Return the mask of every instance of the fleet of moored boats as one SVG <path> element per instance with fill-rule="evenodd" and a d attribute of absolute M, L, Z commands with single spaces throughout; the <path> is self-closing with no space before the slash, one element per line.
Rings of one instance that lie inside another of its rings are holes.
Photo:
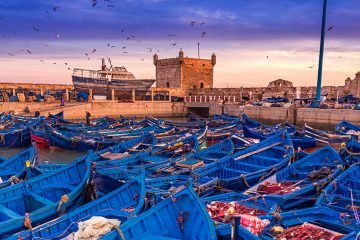
<path fill-rule="evenodd" d="M 103 239 L 339 239 L 358 239 L 360 235 L 360 140 L 360 127 L 343 120 L 338 124 L 333 132 L 316 129 L 306 125 L 302 128 L 286 123 L 269 126 L 262 124 L 247 116 L 216 115 L 211 118 L 204 118 L 191 113 L 187 122 L 178 122 L 148 117 L 140 121 L 120 116 L 119 120 L 106 117 L 95 120 L 89 124 L 72 122 L 63 119 L 63 113 L 35 118 L 1 113 L 0 118 L 0 148 L 27 148 L 11 158 L 0 157 L 0 239 L 87 239 L 91 237 Z M 84 156 L 68 164 L 40 163 L 37 158 L 37 147 L 53 147 L 84 152 Z"/>

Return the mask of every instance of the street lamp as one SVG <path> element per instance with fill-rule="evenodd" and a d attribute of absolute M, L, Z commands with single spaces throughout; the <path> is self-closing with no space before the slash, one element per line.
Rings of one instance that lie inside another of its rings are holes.
<path fill-rule="evenodd" d="M 316 100 L 317 101 L 313 102 L 312 107 L 320 107 L 321 88 L 322 76 L 323 59 L 324 47 L 325 34 L 326 20 L 327 0 L 324 0 L 323 4 L 322 23 L 321 32 L 320 51 L 319 55 L 318 74 L 317 83 L 316 96 Z"/>

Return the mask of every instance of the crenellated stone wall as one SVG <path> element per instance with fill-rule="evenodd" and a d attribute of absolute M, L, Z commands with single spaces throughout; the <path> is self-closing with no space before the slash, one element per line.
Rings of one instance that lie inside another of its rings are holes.
<path fill-rule="evenodd" d="M 156 53 L 153 58 L 156 69 L 156 86 L 159 88 L 180 88 L 184 90 L 186 89 L 211 88 L 213 87 L 213 74 L 214 66 L 216 63 L 216 57 L 214 53 L 209 61 L 209 59 L 200 59 L 184 57 L 184 53 L 180 49 L 179 56 L 175 58 L 163 59 L 158 59 L 158 55 Z"/>

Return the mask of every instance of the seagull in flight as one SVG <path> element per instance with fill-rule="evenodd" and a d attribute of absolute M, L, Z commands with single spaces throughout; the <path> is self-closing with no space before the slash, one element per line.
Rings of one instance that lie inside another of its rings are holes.
<path fill-rule="evenodd" d="M 9 56 L 15 56 L 15 54 L 13 53 L 8 53 Z"/>
<path fill-rule="evenodd" d="M 142 61 L 144 61 L 144 58 L 139 59 Z"/>
<path fill-rule="evenodd" d="M 26 53 L 27 51 L 30 55 L 31 54 L 33 53 L 29 50 L 26 50 Z"/>
<path fill-rule="evenodd" d="M 168 34 L 169 37 L 176 37 L 176 34 Z"/>
<path fill-rule="evenodd" d="M 313 69 L 315 65 L 316 64 L 312 64 L 314 65 L 308 66 L 309 69 Z"/>
<path fill-rule="evenodd" d="M 54 8 L 53 6 L 53 11 L 55 12 L 62 7 L 58 6 L 55 6 Z"/>
<path fill-rule="evenodd" d="M 34 31 L 39 31 L 39 28 L 35 26 L 33 28 Z"/>
<path fill-rule="evenodd" d="M 199 26 L 205 25 L 205 23 L 203 22 L 199 24 L 201 25 Z"/>
<path fill-rule="evenodd" d="M 92 52 L 93 55 L 96 51 L 96 49 L 93 49 Z"/>
<path fill-rule="evenodd" d="M 56 33 L 56 38 L 60 38 L 60 33 Z"/>
<path fill-rule="evenodd" d="M 151 48 L 147 48 L 145 49 L 149 50 L 149 51 L 151 54 L 153 49 Z"/>
<path fill-rule="evenodd" d="M 191 21 L 190 23 L 192 27 L 196 24 L 196 21 Z"/>
<path fill-rule="evenodd" d="M 202 32 L 201 37 L 205 37 L 206 33 L 207 32 Z"/>
<path fill-rule="evenodd" d="M 326 33 L 327 33 L 332 30 L 334 26 L 330 26 L 327 30 Z"/>
<path fill-rule="evenodd" d="M 40 60 L 40 62 L 44 63 L 44 60 Z"/>

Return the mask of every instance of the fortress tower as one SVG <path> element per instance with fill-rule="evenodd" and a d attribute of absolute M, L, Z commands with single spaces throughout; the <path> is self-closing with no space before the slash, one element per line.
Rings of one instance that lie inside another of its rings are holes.
<path fill-rule="evenodd" d="M 153 57 L 154 64 L 156 68 L 156 87 L 161 88 L 180 88 L 184 90 L 188 89 L 207 88 L 213 88 L 213 74 L 214 66 L 216 63 L 216 56 L 214 53 L 209 61 L 209 59 L 201 59 L 184 57 L 184 52 L 180 48 L 179 56 L 175 58 L 163 59 L 158 59 L 158 55 L 156 53 Z"/>

